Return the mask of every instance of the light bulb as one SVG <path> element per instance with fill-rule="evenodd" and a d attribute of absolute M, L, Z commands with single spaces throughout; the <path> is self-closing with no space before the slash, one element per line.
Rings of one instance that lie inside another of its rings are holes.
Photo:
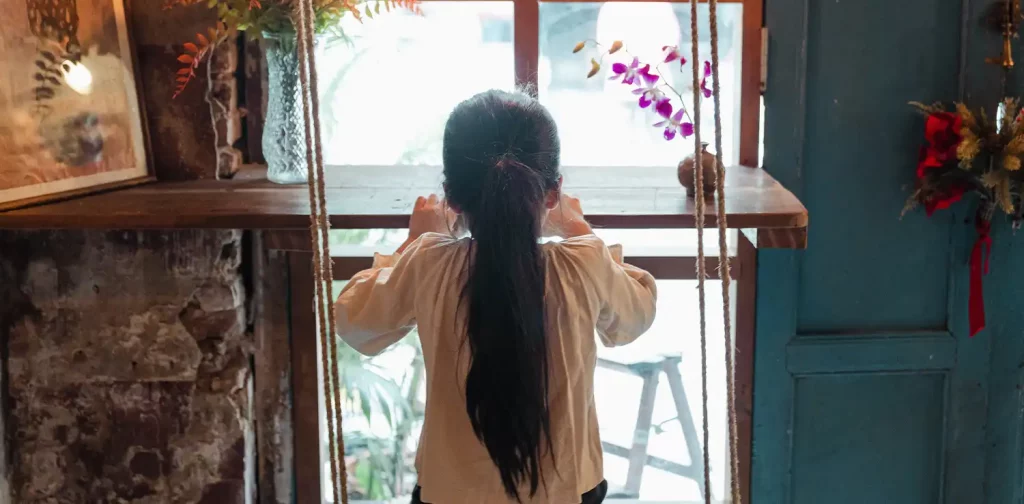
<path fill-rule="evenodd" d="M 61 65 L 61 72 L 67 85 L 76 92 L 82 95 L 87 95 L 91 93 L 93 80 L 91 73 L 83 64 L 70 61 L 64 61 Z"/>

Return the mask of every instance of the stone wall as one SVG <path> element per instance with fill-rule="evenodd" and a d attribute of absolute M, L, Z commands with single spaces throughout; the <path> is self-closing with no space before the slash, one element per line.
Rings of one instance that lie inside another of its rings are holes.
<path fill-rule="evenodd" d="M 14 503 L 246 503 L 254 498 L 251 339 L 246 320 L 246 289 L 240 269 L 242 258 L 242 233 L 238 231 L 144 232 L 69 231 L 61 232 L 0 232 L 0 337 L 5 344 L 8 465 Z"/>
<path fill-rule="evenodd" d="M 252 338 L 247 317 L 247 292 L 241 269 L 243 247 L 241 231 L 145 232 L 126 231 L 0 232 L 0 376 L 3 380 L 0 414 L 0 504 L 127 503 L 249 503 L 255 499 Z M 205 66 L 183 95 L 171 100 L 182 45 L 215 24 L 216 16 L 202 5 L 166 10 L 163 1 L 128 2 L 138 64 L 138 73 L 150 137 L 150 155 L 160 180 L 228 178 L 238 170 L 243 155 L 235 148 L 243 134 L 236 77 L 240 52 L 233 43 L 218 47 L 208 73 Z"/>
<path fill-rule="evenodd" d="M 161 0 L 131 2 L 131 23 L 138 62 L 138 73 L 146 112 L 151 146 L 150 152 L 159 180 L 178 180 L 230 178 L 238 171 L 243 160 L 242 153 L 236 147 L 243 134 L 236 75 L 240 50 L 232 41 L 219 45 L 212 54 L 211 63 L 201 65 L 195 78 L 180 96 L 173 98 L 176 73 L 182 65 L 177 60 L 186 42 L 195 42 L 196 33 L 206 33 L 208 28 L 215 26 L 217 19 L 215 13 L 202 2 L 186 7 L 163 8 L 166 2 Z"/>

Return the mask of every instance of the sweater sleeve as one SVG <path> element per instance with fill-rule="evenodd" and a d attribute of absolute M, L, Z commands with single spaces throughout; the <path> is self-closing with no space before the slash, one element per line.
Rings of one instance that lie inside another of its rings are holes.
<path fill-rule="evenodd" d="M 354 349 L 365 355 L 376 355 L 403 338 L 415 327 L 415 298 L 418 264 L 417 256 L 422 247 L 422 237 L 408 247 L 403 253 L 391 256 L 375 255 L 373 268 L 355 274 L 345 286 L 334 306 L 337 334 Z"/>
<path fill-rule="evenodd" d="M 581 265 L 586 268 L 594 282 L 594 287 L 600 306 L 596 324 L 597 331 L 603 344 L 611 347 L 631 343 L 650 328 L 655 318 L 657 293 L 656 284 L 652 275 L 646 271 L 623 262 L 621 245 L 606 246 L 601 239 L 592 234 L 567 241 L 580 257 Z"/>

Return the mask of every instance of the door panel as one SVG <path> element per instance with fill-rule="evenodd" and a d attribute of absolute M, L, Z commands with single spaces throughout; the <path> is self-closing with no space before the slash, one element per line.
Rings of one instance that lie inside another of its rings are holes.
<path fill-rule="evenodd" d="M 802 266 L 798 329 L 804 332 L 945 328 L 948 294 L 946 290 L 950 222 L 948 218 L 929 219 L 917 211 L 899 219 L 906 198 L 919 143 L 923 136 L 921 117 L 911 113 L 908 101 L 951 101 L 957 98 L 960 4 L 947 0 L 904 0 L 818 1 L 809 1 L 806 80 L 807 108 L 803 201 L 811 213 L 814 226 Z"/>
<path fill-rule="evenodd" d="M 1021 498 L 1024 343 L 1024 251 L 1014 250 L 1008 230 L 996 231 L 991 275 L 986 280 L 990 328 L 974 339 L 967 336 L 967 261 L 973 241 L 969 201 L 929 218 L 920 210 L 899 216 L 913 185 L 916 153 L 923 139 L 923 122 L 906 103 L 961 100 L 993 110 L 1005 84 L 999 70 L 983 60 L 999 53 L 1001 39 L 985 30 L 984 15 L 992 2 L 936 0 L 867 1 L 766 0 L 765 20 L 769 33 L 768 83 L 765 95 L 764 168 L 803 199 L 812 223 L 807 251 L 759 251 L 752 491 L 754 504 L 807 503 L 1020 503 Z"/>
<path fill-rule="evenodd" d="M 937 503 L 941 494 L 941 462 L 945 384 L 945 373 L 906 373 L 902 374 L 842 374 L 801 376 L 796 379 L 795 390 L 794 428 L 798 434 L 793 440 L 793 502 L 801 504 L 843 504 L 928 502 Z"/>

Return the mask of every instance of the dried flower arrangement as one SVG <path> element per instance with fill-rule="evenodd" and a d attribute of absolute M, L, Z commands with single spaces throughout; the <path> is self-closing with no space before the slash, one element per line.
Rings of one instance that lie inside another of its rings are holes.
<path fill-rule="evenodd" d="M 920 205 L 924 207 L 928 216 L 961 200 L 965 194 L 976 194 L 979 202 L 975 217 L 976 240 L 970 258 L 970 289 L 969 312 L 971 337 L 985 327 L 984 303 L 982 296 L 982 276 L 988 272 L 988 255 L 991 245 L 991 221 L 997 209 L 1010 216 L 1014 229 L 1019 229 L 1022 221 L 1022 182 L 1024 178 L 1021 168 L 1024 151 L 1024 113 L 1017 98 L 1007 98 L 1002 102 L 997 121 L 991 121 L 983 108 L 976 114 L 962 103 L 956 103 L 952 112 L 939 103 L 928 105 L 916 102 L 911 103 L 925 118 L 925 145 L 920 148 L 916 170 L 916 186 L 904 209 L 904 214 Z"/>
<path fill-rule="evenodd" d="M 953 112 L 948 111 L 940 104 L 926 105 L 916 102 L 911 104 L 926 118 L 925 129 L 926 145 L 920 148 L 916 174 L 917 180 L 916 190 L 909 198 L 904 213 L 922 204 L 930 216 L 935 210 L 947 208 L 971 191 L 981 197 L 983 211 L 992 210 L 996 207 L 1012 217 L 1016 227 L 1021 223 L 1020 187 L 1021 175 L 1021 157 L 1024 153 L 1024 128 L 1021 124 L 1023 117 L 1017 99 L 1006 99 L 1002 104 L 1002 117 L 997 121 L 991 121 L 983 108 L 976 115 L 965 104 L 957 103 Z"/>

